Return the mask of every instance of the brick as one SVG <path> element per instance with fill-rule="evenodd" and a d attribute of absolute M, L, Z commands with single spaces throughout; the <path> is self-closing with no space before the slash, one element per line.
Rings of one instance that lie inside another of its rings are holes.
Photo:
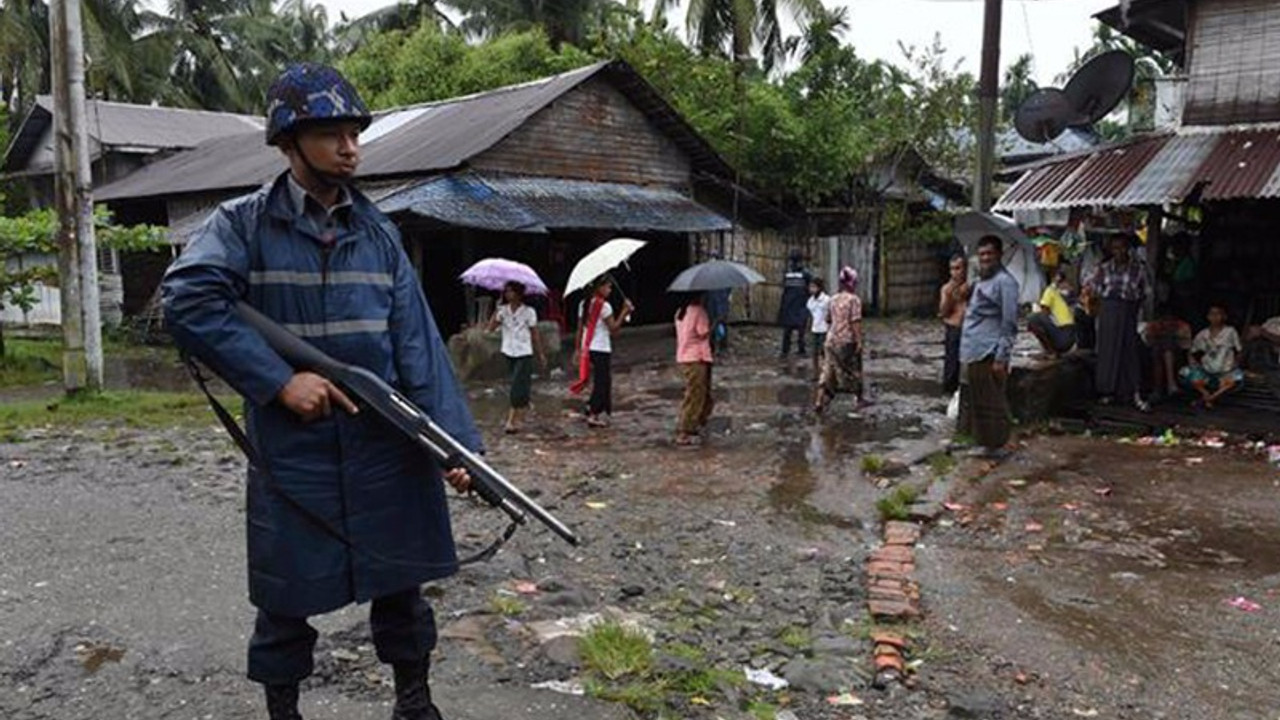
<path fill-rule="evenodd" d="M 881 600 L 899 602 L 909 602 L 910 598 L 906 591 L 902 588 L 876 588 L 874 587 L 868 590 L 868 598 L 871 600 Z"/>
<path fill-rule="evenodd" d="M 868 564 L 866 571 L 869 577 L 882 577 L 898 579 L 905 579 L 907 575 L 902 563 L 877 561 L 874 560 Z"/>
<path fill-rule="evenodd" d="M 869 600 L 868 605 L 869 611 L 873 616 L 881 618 L 915 618 L 919 616 L 919 611 L 911 603 L 886 600 Z"/>
<path fill-rule="evenodd" d="M 895 670 L 900 673 L 904 671 L 904 662 L 902 656 L 895 653 L 891 655 L 880 655 L 875 658 L 875 667 L 877 672 L 888 670 Z"/>
<path fill-rule="evenodd" d="M 894 545 L 880 547 L 873 551 L 870 557 L 872 561 L 885 561 L 903 563 L 910 563 L 914 562 L 914 551 L 909 547 Z"/>
<path fill-rule="evenodd" d="M 921 535 L 919 526 L 913 523 L 898 521 L 891 521 L 885 524 L 884 533 L 887 543 L 891 545 L 913 545 L 919 541 Z"/>
<path fill-rule="evenodd" d="M 902 635 L 895 633 L 884 631 L 877 631 L 872 633 L 872 640 L 877 646 L 884 645 L 888 645 L 900 648 L 906 648 L 906 640 Z"/>

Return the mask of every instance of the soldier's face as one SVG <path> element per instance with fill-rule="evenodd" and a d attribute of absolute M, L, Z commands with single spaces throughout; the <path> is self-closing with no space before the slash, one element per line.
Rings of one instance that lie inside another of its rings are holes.
<path fill-rule="evenodd" d="M 342 122 L 322 123 L 302 127 L 295 137 L 296 148 L 303 154 L 306 160 L 314 169 L 330 176 L 348 179 L 353 177 L 359 164 L 359 136 L 361 128 L 359 122 Z"/>

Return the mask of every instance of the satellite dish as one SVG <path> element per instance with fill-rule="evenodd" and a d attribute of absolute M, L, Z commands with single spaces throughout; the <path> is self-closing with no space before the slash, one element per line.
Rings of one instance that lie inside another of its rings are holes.
<path fill-rule="evenodd" d="M 1019 106 L 1014 119 L 1015 129 L 1021 137 L 1030 142 L 1040 144 L 1051 142 L 1063 133 L 1067 127 L 1075 123 L 1079 118 L 1065 92 L 1055 88 L 1044 88 L 1033 93 Z"/>
<path fill-rule="evenodd" d="M 1131 89 L 1135 74 L 1134 59 L 1127 53 L 1120 50 L 1113 50 L 1094 57 L 1076 72 L 1063 89 L 1073 108 L 1083 119 L 1070 125 L 1086 125 L 1098 122 L 1115 108 Z"/>

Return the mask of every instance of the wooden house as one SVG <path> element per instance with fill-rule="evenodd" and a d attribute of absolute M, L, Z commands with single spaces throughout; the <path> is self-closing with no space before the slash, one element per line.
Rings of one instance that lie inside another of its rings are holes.
<path fill-rule="evenodd" d="M 130 104 L 91 99 L 86 104 L 86 121 L 93 180 L 96 187 L 127 176 L 147 163 L 170 153 L 189 150 L 206 141 L 221 137 L 262 131 L 265 122 L 260 117 L 236 114 Z M 53 104 L 51 96 L 40 95 L 26 113 L 14 134 L 0 166 L 0 175 L 19 184 L 33 207 L 46 207 L 53 204 L 54 181 Z M 115 253 L 103 251 L 98 255 L 103 320 L 109 324 L 118 324 L 125 310 L 127 274 L 121 272 L 120 259 Z M 57 288 L 41 286 L 36 289 L 38 301 L 29 313 L 15 307 L 5 309 L 0 317 L 3 322 L 26 325 L 58 324 L 60 320 L 60 299 Z M 54 257 L 28 256 L 14 262 L 56 265 Z M 141 222 L 126 216 L 119 219 L 126 223 Z"/>
<path fill-rule="evenodd" d="M 475 318 L 474 293 L 460 285 L 457 275 L 475 260 L 496 255 L 527 262 L 553 287 L 562 287 L 575 261 L 605 240 L 623 235 L 652 241 L 619 276 L 624 289 L 637 302 L 637 322 L 667 322 L 675 303 L 665 292 L 666 284 L 688 263 L 715 252 L 751 263 L 766 273 L 786 256 L 792 219 L 736 182 L 736 173 L 643 78 L 623 62 L 607 62 L 533 82 L 466 97 L 379 112 L 362 136 L 358 185 L 398 224 L 442 330 L 450 334 Z M 213 140 L 146 166 L 96 191 L 96 198 L 133 220 L 170 225 L 174 242 L 180 246 L 217 203 L 271 181 L 286 169 L 285 158 L 256 132 Z M 763 287 L 752 297 L 751 314 L 768 318 L 771 290 Z M 554 317 L 572 317 L 573 311 L 554 296 L 543 312 Z M 139 284 L 153 288 L 158 277 Z"/>

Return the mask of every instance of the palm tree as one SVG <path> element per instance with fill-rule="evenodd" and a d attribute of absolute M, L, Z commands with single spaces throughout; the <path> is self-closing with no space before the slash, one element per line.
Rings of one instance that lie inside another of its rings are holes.
<path fill-rule="evenodd" d="M 16 117 L 30 105 L 35 95 L 49 88 L 49 18 L 48 9 L 43 0 L 6 0 L 0 7 L 0 90 L 4 101 Z"/>
<path fill-rule="evenodd" d="M 444 29 L 457 30 L 455 23 L 441 8 L 451 6 L 431 0 L 416 0 L 412 2 L 401 2 L 378 9 L 357 18 L 349 19 L 343 13 L 340 17 L 340 25 L 334 30 L 335 52 L 340 55 L 347 55 L 359 48 L 376 34 L 393 31 L 412 31 L 424 23 L 432 23 Z"/>
<path fill-rule="evenodd" d="M 1001 119 L 1006 123 L 1012 123 L 1016 111 L 1028 97 L 1038 89 L 1037 85 L 1033 77 L 1034 62 L 1032 54 L 1027 53 L 1019 56 L 1011 65 L 1006 68 L 1000 90 L 1000 109 Z"/>
<path fill-rule="evenodd" d="M 753 48 L 758 45 L 765 70 L 770 71 L 784 59 L 787 51 L 780 25 L 778 0 L 691 0 L 686 18 L 686 26 L 695 46 L 704 54 L 725 54 L 727 49 L 732 59 L 740 64 L 751 60 Z M 800 24 L 807 27 L 812 19 L 826 11 L 820 0 L 782 0 L 783 6 Z M 675 4 L 675 0 L 659 0 L 654 12 L 659 14 Z"/>
<path fill-rule="evenodd" d="M 848 31 L 850 27 L 848 20 L 848 6 L 832 8 L 823 7 L 809 19 L 801 35 L 790 38 L 784 44 L 788 55 L 799 53 L 802 63 L 807 63 L 824 53 L 829 52 L 840 47 L 844 33 Z"/>
<path fill-rule="evenodd" d="M 451 4 L 466 16 L 459 27 L 473 37 L 487 38 L 509 32 L 519 32 L 538 27 L 543 28 L 553 48 L 557 49 L 564 43 L 579 45 L 587 37 L 592 18 L 596 16 L 596 7 L 607 0 L 456 0 Z"/>

